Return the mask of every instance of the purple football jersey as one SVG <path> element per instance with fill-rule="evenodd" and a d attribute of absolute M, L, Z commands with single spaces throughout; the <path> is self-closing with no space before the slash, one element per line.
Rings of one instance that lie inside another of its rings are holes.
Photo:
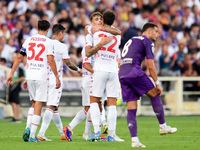
<path fill-rule="evenodd" d="M 142 71 L 141 66 L 142 61 L 146 58 L 147 59 L 154 59 L 154 44 L 152 40 L 143 35 L 144 36 L 137 36 L 132 38 L 125 44 L 122 52 L 121 63 L 119 74 L 120 79 L 121 78 L 128 77 L 136 77 L 141 76 L 145 74 L 146 73 Z"/>

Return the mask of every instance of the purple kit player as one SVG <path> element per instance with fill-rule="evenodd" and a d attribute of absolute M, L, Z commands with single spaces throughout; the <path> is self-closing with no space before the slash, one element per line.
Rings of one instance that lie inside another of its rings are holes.
<path fill-rule="evenodd" d="M 122 60 L 119 74 L 122 92 L 123 101 L 127 103 L 128 114 L 127 115 L 127 121 L 129 129 L 132 139 L 132 147 L 147 147 L 140 143 L 137 134 L 137 123 L 136 119 L 137 105 L 137 101 L 142 95 L 146 94 L 151 100 L 153 109 L 156 115 L 160 125 L 159 134 L 176 133 L 177 129 L 166 125 L 165 120 L 163 106 L 160 99 L 160 95 L 161 95 L 163 90 L 159 83 L 157 76 L 157 73 L 154 62 L 154 43 L 158 36 L 159 36 L 158 31 L 158 27 L 151 23 L 146 23 L 143 27 L 142 31 L 143 35 L 131 38 L 125 45 L 122 52 Z M 141 67 L 141 63 L 145 58 L 146 56 L 149 71 L 151 76 L 155 82 L 156 88 L 153 84 L 147 75 L 142 71 Z"/>

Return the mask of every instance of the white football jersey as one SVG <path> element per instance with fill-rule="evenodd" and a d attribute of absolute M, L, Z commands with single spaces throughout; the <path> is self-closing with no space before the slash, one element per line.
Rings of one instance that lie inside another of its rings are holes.
<path fill-rule="evenodd" d="M 35 35 L 26 39 L 22 46 L 21 52 L 22 51 L 26 52 L 27 56 L 26 73 L 26 79 L 29 80 L 38 80 L 47 81 L 48 73 L 50 68 L 47 61 L 48 61 L 47 56 L 48 55 L 54 55 L 54 52 L 52 48 L 51 40 L 47 37 L 43 35 L 38 34 L 36 35 Z"/>
<path fill-rule="evenodd" d="M 88 58 L 86 55 L 85 48 L 85 47 L 82 49 L 81 55 L 82 53 L 82 65 L 84 65 L 84 63 L 90 63 L 92 67 L 94 64 L 94 55 Z M 85 42 L 85 46 L 91 46 L 93 45 L 93 36 L 91 34 L 87 34 L 86 37 Z M 90 74 L 92 73 L 87 70 L 82 66 L 82 77 L 88 76 L 92 75 Z"/>
<path fill-rule="evenodd" d="M 56 63 L 57 70 L 60 81 L 62 81 L 62 77 L 63 65 L 63 59 L 67 59 L 71 58 L 69 56 L 68 48 L 64 43 L 58 42 L 60 41 L 53 39 L 55 40 L 51 40 L 53 49 L 54 51 L 54 59 Z M 56 80 L 55 76 L 52 70 L 50 68 L 50 75 L 49 84 L 55 84 Z"/>
<path fill-rule="evenodd" d="M 120 50 L 119 51 L 119 47 L 121 40 L 121 36 L 119 35 L 114 35 L 110 33 L 102 31 L 99 31 L 94 33 L 93 38 L 94 46 L 95 46 L 100 42 L 102 37 L 105 35 L 108 37 L 109 36 L 113 36 L 113 40 L 109 43 L 105 45 L 99 50 L 97 52 L 95 55 L 95 57 L 94 70 L 99 71 L 111 72 L 118 73 L 118 69 L 117 56 L 118 55 Z"/>

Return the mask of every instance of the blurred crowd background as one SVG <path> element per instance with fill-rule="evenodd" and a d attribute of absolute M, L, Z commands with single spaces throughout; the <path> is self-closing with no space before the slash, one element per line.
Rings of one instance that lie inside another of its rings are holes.
<path fill-rule="evenodd" d="M 113 25 L 122 31 L 122 38 L 120 48 L 122 50 L 124 45 L 130 37 L 141 35 L 141 29 L 146 22 L 153 22 L 158 26 L 160 38 L 156 42 L 154 51 L 155 59 L 159 76 L 199 76 L 200 74 L 200 22 L 200 4 L 199 0 L 108 0 L 43 0 L 0 0 L 0 64 L 10 67 L 12 66 L 12 56 L 14 52 L 19 51 L 25 39 L 33 35 L 37 34 L 37 24 L 38 20 L 43 19 L 47 20 L 51 23 L 51 27 L 57 23 L 61 23 L 66 29 L 66 34 L 63 42 L 69 47 L 69 53 L 72 61 L 81 68 L 82 64 L 81 51 L 85 41 L 85 34 L 84 27 L 90 23 L 89 17 L 91 13 L 98 11 L 102 13 L 108 9 L 112 10 L 117 16 Z M 190 90 L 200 90 L 200 82 L 186 82 L 184 87 Z M 65 65 L 63 72 L 64 76 L 73 77 L 79 76 L 79 74 L 70 70 Z M 146 63 L 144 61 L 142 66 L 144 70 L 148 74 Z M 1 85 L 4 81 L 4 75 L 0 72 Z M 48 37 L 51 37 L 51 30 L 49 30 Z M 22 64 L 23 68 L 26 63 L 25 59 Z"/>

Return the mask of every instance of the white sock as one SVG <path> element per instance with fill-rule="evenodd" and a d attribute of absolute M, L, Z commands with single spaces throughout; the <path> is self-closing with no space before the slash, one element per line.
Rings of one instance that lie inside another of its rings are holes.
<path fill-rule="evenodd" d="M 97 103 L 91 103 L 90 105 L 90 109 L 91 117 L 94 128 L 94 132 L 96 133 L 101 130 L 99 128 L 99 124 L 100 112 L 99 107 Z"/>
<path fill-rule="evenodd" d="M 139 141 L 138 137 L 132 137 L 132 141 L 134 141 L 136 143 L 140 142 Z"/>
<path fill-rule="evenodd" d="M 100 116 L 99 123 L 99 129 L 101 133 L 101 124 L 102 112 L 100 112 Z"/>
<path fill-rule="evenodd" d="M 167 126 L 165 122 L 164 124 L 160 124 L 161 129 L 162 128 L 165 128 Z"/>
<path fill-rule="evenodd" d="M 54 111 L 52 119 L 54 122 L 56 126 L 61 134 L 61 135 L 65 135 L 63 131 L 63 125 L 58 111 Z"/>
<path fill-rule="evenodd" d="M 89 133 L 90 135 L 92 126 L 91 116 L 90 109 L 89 109 L 87 114 L 85 128 L 85 133 Z"/>
<path fill-rule="evenodd" d="M 45 112 L 44 112 L 42 120 L 42 124 L 38 135 L 41 136 L 45 135 L 45 133 L 50 124 L 53 114 L 53 110 L 49 108 L 46 108 Z"/>
<path fill-rule="evenodd" d="M 104 126 L 106 123 L 105 110 L 104 106 L 102 104 L 102 110 L 101 121 Z"/>
<path fill-rule="evenodd" d="M 108 114 L 107 118 L 108 126 L 108 136 L 114 136 L 114 134 L 116 127 L 116 123 L 117 115 L 116 106 L 112 105 L 113 106 L 109 106 L 108 109 Z"/>
<path fill-rule="evenodd" d="M 87 115 L 87 112 L 83 109 L 84 110 L 80 110 L 76 115 L 72 121 L 70 122 L 69 126 L 70 130 L 73 130 L 74 127 L 78 125 L 81 121 L 85 119 Z"/>
<path fill-rule="evenodd" d="M 33 138 L 35 138 L 35 134 L 39 125 L 41 118 L 41 116 L 35 115 L 33 115 L 31 125 L 30 137 Z"/>
<path fill-rule="evenodd" d="M 26 128 L 31 128 L 31 123 L 34 112 L 34 107 L 30 107 L 28 112 L 27 121 Z"/>

